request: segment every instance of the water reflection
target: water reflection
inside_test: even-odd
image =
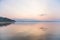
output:
[[[60,40],[60,31],[59,33],[60,29],[60,23],[33,23],[35,24],[31,23],[27,23],[29,24],[21,23],[23,24],[19,23],[21,24],[17,23],[19,24],[13,24],[6,27],[1,27],[0,30],[0,39],[3,40]]]
[[[45,29],[43,24],[37,23],[32,23],[24,24],[26,23],[20,24],[22,23],[18,24],[13,24],[6,27],[4,27],[0,28],[0,35],[1,33],[0,38],[2,40],[44,40],[42,39],[46,40],[45,39],[46,30],[42,30]],[[40,29],[40,27],[43,27],[43,29]]]
[[[0,27],[7,26],[13,23],[0,23]]]

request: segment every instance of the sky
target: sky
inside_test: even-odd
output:
[[[0,16],[11,18],[22,18],[35,19],[44,19],[42,20],[51,19],[60,18],[60,0],[0,0]]]

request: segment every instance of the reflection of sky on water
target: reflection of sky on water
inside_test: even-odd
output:
[[[43,38],[51,38],[51,40],[53,39],[54,40],[56,36],[56,39],[58,37],[59,39],[60,35],[60,31],[59,33],[60,29],[60,26],[59,28],[60,24],[60,23],[53,22],[55,23],[52,22],[48,23],[49,22],[45,23],[41,22],[43,23],[38,23],[32,24],[34,23],[26,24],[27,23],[20,24],[22,23],[18,24],[13,24],[6,27],[2,27],[1,26],[0,31],[2,34],[0,35],[7,35],[8,34],[10,36],[16,36],[18,33],[21,37],[22,34],[22,36],[26,35],[24,36],[31,35],[29,36],[39,38],[41,36],[42,37],[43,35]]]

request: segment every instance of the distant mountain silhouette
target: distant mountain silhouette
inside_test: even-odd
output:
[[[49,19],[45,20],[33,19],[27,19],[21,18],[23,19],[19,18],[21,19],[13,19],[17,22],[60,22],[60,19]]]
[[[15,22],[15,20],[9,19],[10,18],[0,17],[0,27],[9,25]]]
[[[15,19],[17,23],[18,22],[36,22],[41,20],[31,19]]]
[[[0,22],[15,22],[15,20],[9,19],[10,18],[0,17]]]

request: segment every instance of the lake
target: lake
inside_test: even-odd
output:
[[[7,25],[3,25],[2,27],[0,24],[0,40],[60,40],[60,31],[59,33],[60,29],[60,22],[18,22],[11,24]]]

